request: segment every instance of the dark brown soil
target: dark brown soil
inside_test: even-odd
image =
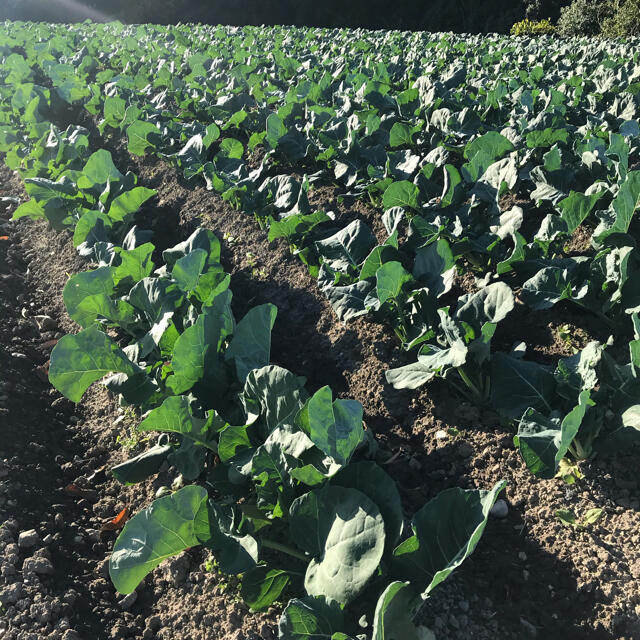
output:
[[[390,331],[363,319],[342,326],[304,268],[280,242],[269,244],[259,225],[195,183],[187,183],[172,169],[156,159],[134,160],[120,150],[116,163],[137,173],[142,184],[158,189],[158,199],[147,207],[141,219],[154,222],[158,242],[177,242],[200,224],[211,228],[223,242],[223,264],[232,275],[234,310],[239,318],[252,306],[269,301],[280,307],[272,344],[272,360],[308,378],[310,389],[329,384],[341,396],[355,397],[364,405],[366,423],[396,458],[387,468],[398,482],[409,514],[442,489],[454,486],[488,488],[503,477],[508,480],[506,517],[492,517],[476,553],[425,604],[421,619],[442,640],[467,638],[512,640],[524,638],[640,638],[640,536],[640,495],[636,479],[637,455],[584,464],[585,480],[569,488],[560,480],[540,481],[527,472],[512,444],[512,435],[493,414],[466,404],[438,382],[419,392],[397,392],[384,384],[384,370],[406,361]],[[264,618],[250,616],[230,597],[215,594],[221,587],[218,577],[203,570],[201,555],[186,555],[153,572],[128,612],[121,611],[110,583],[99,575],[111,540],[67,548],[70,560],[35,594],[74,588],[82,601],[69,615],[70,624],[85,638],[238,638],[258,632],[267,640],[273,627],[261,628]],[[122,431],[117,407],[104,391],[96,390],[76,409],[66,406],[58,431],[35,463],[47,468],[45,499],[28,509],[30,520],[16,504],[7,517],[17,519],[20,531],[49,521],[50,504],[69,503],[63,529],[72,521],[78,531],[96,530],[103,518],[112,518],[125,504],[135,510],[150,500],[159,483],[171,483],[171,475],[142,488],[122,489],[105,471],[89,480],[93,471],[125,456],[115,439]],[[69,242],[40,225],[25,224],[12,231],[12,244],[20,256],[32,250],[29,275],[17,287],[32,294],[38,305],[66,329],[60,296],[66,272],[75,268]],[[18,407],[32,399],[15,397],[14,440],[3,453],[10,460],[48,429],[52,399],[43,380],[35,387],[30,370],[47,359],[30,356],[13,380],[27,380],[40,400],[28,421]],[[553,512],[568,507],[580,515],[595,506],[605,509],[602,519],[583,533],[564,527]],[[57,488],[82,476],[99,494],[94,506],[54,495]],[[63,448],[71,466],[68,474],[55,463],[54,445]],[[25,473],[25,461],[16,460],[12,473]],[[550,353],[565,348],[549,336]],[[7,302],[17,323],[18,304]],[[20,621],[8,637],[21,637]],[[14,499],[24,501],[25,481]],[[70,418],[73,409],[80,420],[75,426]],[[514,333],[523,340],[521,325]]]

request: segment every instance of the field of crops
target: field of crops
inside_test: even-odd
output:
[[[0,284],[3,301],[0,410],[10,435],[0,445],[0,542],[8,559],[0,568],[1,629],[10,638],[124,638],[400,640],[471,638],[640,638],[640,496],[637,473],[640,432],[640,226],[640,42],[283,28],[7,23],[0,25],[0,190]]]

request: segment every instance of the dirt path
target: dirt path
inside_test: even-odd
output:
[[[439,640],[498,638],[640,638],[640,569],[637,456],[595,461],[585,467],[586,480],[575,487],[535,479],[525,470],[511,442],[511,434],[494,416],[463,403],[438,384],[419,394],[395,392],[383,384],[383,370],[403,360],[394,338],[384,329],[363,319],[341,326],[306,270],[281,243],[267,244],[266,234],[248,217],[227,207],[216,195],[183,180],[161,161],[132,159],[114,144],[106,143],[120,169],[134,169],[143,185],[158,189],[158,198],[147,206],[140,220],[155,226],[157,243],[176,242],[200,224],[213,229],[223,241],[223,264],[232,275],[235,314],[239,319],[251,306],[269,301],[280,307],[273,338],[272,360],[308,378],[310,389],[329,384],[342,396],[354,397],[364,404],[366,424],[397,457],[387,470],[398,480],[405,502],[413,510],[442,489],[452,486],[487,488],[502,477],[510,482],[500,516],[491,519],[478,550],[426,605],[422,616]],[[15,543],[19,532],[35,527],[41,537],[59,534],[58,542],[48,544],[55,572],[30,588],[27,605],[5,604],[14,638],[64,637],[62,631],[46,636],[63,617],[84,638],[272,639],[274,616],[252,617],[232,596],[216,595],[229,585],[205,570],[205,558],[198,554],[184,555],[151,574],[134,602],[118,603],[110,583],[99,574],[113,539],[94,539],[101,523],[126,505],[135,510],[149,501],[160,484],[171,484],[170,474],[135,490],[119,487],[106,471],[94,472],[127,456],[116,439],[126,431],[116,404],[101,390],[92,391],[78,409],[60,400],[33,371],[48,358],[39,345],[45,339],[20,314],[24,302],[14,297],[17,290],[32,296],[37,305],[28,315],[49,314],[63,331],[72,328],[60,305],[65,272],[81,268],[66,236],[53,234],[41,225],[24,224],[11,231],[12,269],[25,274],[23,259],[29,255],[29,275],[11,282],[10,296],[2,292],[10,323],[3,323],[3,346],[9,346],[15,326],[27,359],[4,354],[11,386],[7,405],[11,438],[0,446],[8,471],[5,525],[0,531],[8,543]],[[571,508],[579,514],[596,505],[605,509],[604,517],[585,533],[564,527],[553,514],[557,508]],[[37,597],[62,600],[71,588],[79,595],[72,605],[61,605],[56,619],[36,628],[31,608]],[[73,498],[61,491],[68,482],[97,491],[97,501]],[[34,549],[17,552],[16,575],[2,578],[11,589],[22,580],[20,565]],[[28,397],[14,395],[16,385],[22,385]],[[43,446],[28,454],[31,441]],[[40,494],[28,485],[42,485]]]

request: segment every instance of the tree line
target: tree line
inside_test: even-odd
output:
[[[118,20],[127,23],[156,22],[171,24],[178,22],[197,22],[213,24],[248,25],[274,24],[328,27],[361,27],[371,29],[392,29],[467,32],[474,33],[507,32],[513,23],[526,17],[531,19],[546,18],[557,19],[561,7],[569,4],[571,0],[421,0],[352,0],[348,2],[339,0],[224,0],[103,0],[3,0],[0,10],[0,19],[58,22],[76,22],[90,19],[95,21]]]

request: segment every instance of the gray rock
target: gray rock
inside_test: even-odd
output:
[[[502,499],[498,499],[490,511],[490,515],[497,518],[503,519],[508,515],[509,509],[506,501]]]
[[[41,624],[44,625],[51,621],[52,615],[51,611],[49,607],[46,603],[40,602],[32,605],[29,612],[32,619]]]
[[[31,529],[20,533],[18,539],[18,544],[19,548],[23,549],[27,549],[36,546],[40,541],[40,537],[35,529]]]
[[[61,640],[82,640],[81,636],[74,630],[72,629],[67,629],[63,635]]]
[[[24,560],[22,569],[24,574],[33,573],[43,575],[53,575],[55,571],[53,564],[47,558],[41,557],[31,557]]]
[[[24,595],[24,591],[22,583],[19,582],[6,587],[0,591],[0,603],[5,607],[11,604],[17,603]]]

